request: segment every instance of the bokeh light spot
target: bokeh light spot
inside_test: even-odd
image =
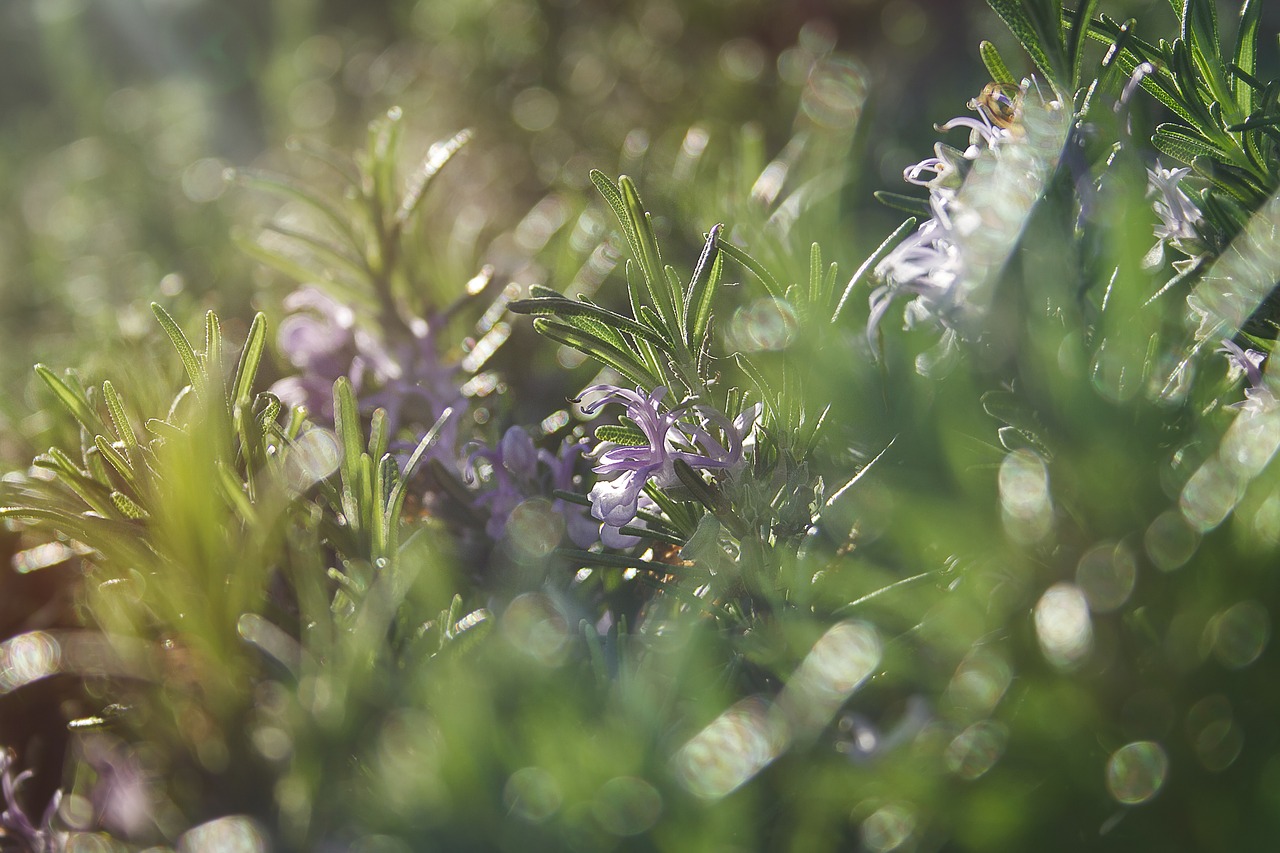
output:
[[[782,300],[768,298],[757,300],[735,311],[729,330],[733,346],[745,352],[766,351],[776,351],[784,349],[792,343],[798,331],[798,321],[794,310],[790,304]]]
[[[832,716],[852,693],[874,672],[882,657],[882,644],[874,626],[861,622],[841,622],[829,629],[814,645],[788,682],[778,703],[796,730],[815,730],[825,726]]]
[[[1004,749],[1008,735],[1006,727],[996,721],[984,720],[972,725],[955,737],[948,746],[944,754],[944,760],[949,771],[968,781],[976,779],[986,773],[998,760]]]
[[[512,101],[512,117],[520,127],[531,132],[538,132],[550,128],[555,122],[559,113],[559,102],[556,96],[547,89],[535,86],[521,91]]]
[[[1182,566],[1191,558],[1199,544],[1199,533],[1190,526],[1182,514],[1174,511],[1167,511],[1156,518],[1148,527],[1144,536],[1144,547],[1149,558],[1156,567],[1163,571],[1172,571]]]
[[[697,796],[707,799],[717,799],[727,795],[748,781],[778,756],[789,744],[789,732],[782,719],[764,699],[752,697],[737,703],[714,720],[680,749],[673,758],[675,775],[687,789]]]
[[[227,162],[217,158],[202,158],[189,165],[182,173],[181,184],[184,195],[190,200],[197,203],[209,203],[221,197],[229,185]]]
[[[731,80],[744,83],[756,80],[763,72],[766,62],[765,50],[755,41],[744,38],[737,38],[724,43],[719,52],[718,58],[721,71]]]
[[[301,434],[292,444],[284,460],[285,478],[290,488],[300,493],[337,471],[340,464],[340,447],[335,434],[329,430],[318,427],[312,427]]]
[[[833,130],[851,129],[860,118],[867,94],[866,75],[858,64],[846,58],[834,57],[821,61],[811,70],[801,97],[801,111],[818,125]]]
[[[1128,599],[1134,588],[1137,568],[1133,555],[1124,544],[1104,544],[1092,548],[1081,557],[1076,569],[1076,582],[1087,598],[1091,611],[1098,613],[1107,613],[1120,608]]]
[[[1109,759],[1106,771],[1106,784],[1111,795],[1121,804],[1134,805],[1148,801],[1158,793],[1166,779],[1169,766],[1167,755],[1160,745],[1151,741],[1139,741],[1120,747]]]
[[[1264,606],[1253,600],[1247,600],[1238,603],[1223,611],[1211,620],[1206,628],[1213,652],[1221,663],[1231,669],[1240,669],[1252,663],[1260,656],[1268,641],[1270,628],[1268,613]]]
[[[531,592],[523,594],[514,599],[503,614],[501,624],[504,634],[516,648],[543,664],[554,665],[562,659],[568,641],[566,620],[546,595]]]
[[[660,794],[648,781],[635,777],[616,777],[603,784],[591,808],[595,818],[606,831],[617,836],[633,836],[641,834],[655,825],[662,812],[663,802]]]
[[[521,502],[511,512],[506,524],[505,533],[506,538],[520,556],[529,560],[540,560],[549,556],[562,539],[565,525],[563,516],[554,510],[550,501],[544,498],[538,497]]]
[[[0,696],[17,688],[52,675],[59,670],[61,659],[61,646],[53,636],[41,631],[32,631],[12,638],[0,644]]]
[[[513,815],[532,823],[541,823],[548,819],[558,811],[561,805],[563,798],[560,788],[552,774],[541,767],[532,766],[517,770],[508,779],[503,792],[504,803]]]
[[[917,822],[914,813],[904,805],[891,803],[880,807],[863,821],[861,828],[862,841],[866,849],[878,853],[886,853],[903,848],[915,833]]]
[[[1069,668],[1080,662],[1092,648],[1092,628],[1087,599],[1077,586],[1061,583],[1048,588],[1036,604],[1034,614],[1037,637],[1046,659],[1060,668]]]
[[[1007,689],[1012,679],[1012,672],[1006,660],[996,653],[980,649],[969,653],[961,662],[948,685],[946,695],[955,710],[967,712],[970,719],[986,716],[995,708]]]
[[[264,834],[251,819],[243,816],[227,816],[207,822],[188,831],[178,840],[177,853],[265,853],[267,846]]]
[[[1006,532],[1017,542],[1031,543],[1042,539],[1051,529],[1053,517],[1047,468],[1040,456],[1030,450],[1020,449],[1007,454],[999,469],[998,484]]]

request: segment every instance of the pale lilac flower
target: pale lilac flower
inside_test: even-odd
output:
[[[449,462],[457,443],[458,426],[467,407],[467,400],[460,390],[458,380],[459,366],[444,361],[440,356],[434,331],[444,323],[441,319],[433,318],[412,327],[410,338],[386,347],[375,341],[370,341],[361,348],[371,373],[371,383],[379,389],[360,396],[361,410],[370,413],[379,406],[386,411],[389,431],[394,436],[401,427],[413,424],[422,425],[422,434],[433,425],[447,407],[455,413],[446,423],[428,455]],[[410,452],[417,442],[403,445]]]
[[[0,749],[0,796],[4,807],[0,815],[0,838],[15,839],[24,853],[54,853],[65,848],[66,833],[53,830],[52,820],[61,801],[62,791],[55,792],[38,825],[29,818],[17,800],[18,791],[22,784],[33,775],[33,771],[28,769],[14,776],[12,772],[14,757],[7,749]]]
[[[1065,107],[1059,100],[1047,100],[1033,79],[1028,79],[1015,97],[998,87],[967,103],[977,116],[959,116],[937,127],[939,131],[968,129],[970,142],[964,151],[938,144],[934,156],[906,168],[903,180],[928,188],[929,218],[879,262],[874,270],[878,283],[870,295],[868,337],[874,339],[879,325],[898,296],[908,296],[903,322],[908,329],[923,323],[962,335],[977,333],[993,292],[995,276],[1017,240],[1037,197],[1061,158],[1068,135]]]
[[[896,297],[906,293],[914,297],[904,311],[904,323],[907,329],[922,323],[935,323],[949,327],[957,283],[963,274],[964,266],[957,232],[951,214],[955,191],[947,188],[937,188],[930,195],[931,217],[890,252],[876,267],[876,272],[883,284],[873,290],[869,298],[868,335],[872,337]]]
[[[281,323],[277,338],[279,349],[294,367],[300,371],[298,375],[284,378],[273,385],[271,391],[288,405],[304,406],[319,420],[333,421],[332,386],[339,376],[349,376],[358,389],[363,377],[364,365],[358,351],[353,312],[316,288],[304,287],[288,295],[282,303],[289,314]]]
[[[673,464],[678,460],[695,469],[732,471],[743,463],[745,442],[761,409],[753,407],[731,423],[724,415],[705,405],[689,403],[664,411],[660,405],[668,390],[660,386],[647,395],[640,387],[634,391],[610,385],[596,385],[585,390],[583,395],[599,393],[599,397],[583,406],[584,413],[592,414],[608,403],[617,402],[625,405],[625,416],[639,428],[647,443],[639,445],[627,445],[603,441],[589,454],[598,461],[593,469],[597,474],[616,476],[598,481],[589,494],[594,517],[615,529],[630,525],[636,517],[643,488],[650,480],[659,488],[669,488],[680,484]],[[724,445],[703,424],[718,426],[724,436]],[[693,418],[694,413],[702,417],[697,423]]]
[[[868,336],[872,338],[895,298],[905,293],[913,297],[904,311],[904,326],[911,328],[923,323],[952,328],[958,282],[964,273],[960,243],[973,218],[957,208],[957,196],[970,165],[985,153],[993,151],[1014,138],[1010,130],[993,124],[986,112],[976,100],[967,105],[977,112],[977,117],[958,116],[937,127],[940,132],[966,127],[970,132],[969,146],[963,151],[937,142],[934,156],[904,169],[904,181],[929,189],[930,218],[886,256],[876,267],[876,273],[883,284],[873,290],[869,298]],[[957,228],[957,222],[965,222],[966,228]]]
[[[960,127],[968,128],[970,132],[969,146],[963,151],[941,142],[934,144],[935,156],[926,159],[904,169],[903,177],[906,182],[932,190],[943,189],[958,189],[970,165],[985,151],[992,150],[1013,137],[1010,130],[993,125],[985,111],[974,102],[970,102],[970,108],[977,110],[978,118],[963,116],[954,118],[936,127],[941,133]],[[927,179],[923,176],[931,171],[933,177]]]
[[[1188,167],[1170,170],[1164,169],[1157,160],[1155,167],[1148,170],[1148,195],[1154,197],[1153,207],[1161,222],[1153,230],[1161,245],[1171,244],[1188,255],[1196,254],[1193,250],[1200,239],[1197,227],[1203,223],[1203,214],[1179,184],[1192,170]]]
[[[618,550],[625,550],[633,547],[640,543],[642,537],[620,531],[623,526],[640,530],[648,529],[648,521],[638,516],[623,525],[612,525],[606,522],[599,522],[599,540],[606,547]],[[642,491],[638,498],[637,513],[641,512],[654,513],[658,508],[656,502]]]
[[[279,349],[300,373],[280,380],[271,389],[285,404],[306,406],[317,421],[333,422],[333,383],[343,375],[351,381],[362,413],[369,414],[378,407],[385,410],[393,447],[407,457],[417,443],[395,439],[402,428],[416,426],[424,434],[448,407],[454,411],[427,455],[456,466],[457,431],[468,404],[457,383],[459,367],[441,358],[435,331],[444,321],[435,317],[381,333],[401,332],[396,339],[387,341],[358,326],[353,311],[314,287],[304,287],[287,296],[283,305],[290,313],[281,323],[278,338]]]
[[[1243,374],[1248,382],[1245,392],[1245,400],[1230,404],[1229,408],[1245,410],[1262,409],[1271,409],[1276,406],[1277,400],[1271,388],[1267,384],[1261,367],[1267,357],[1265,353],[1251,349],[1245,350],[1230,340],[1223,339],[1221,347],[1217,351],[1226,354],[1230,362],[1233,378]]]
[[[572,491],[575,459],[584,451],[583,443],[565,440],[557,454],[536,449],[531,436],[522,427],[514,426],[508,429],[496,446],[477,448],[469,456],[463,470],[464,482],[480,488],[483,474],[484,482],[472,505],[487,513],[486,534],[496,542],[502,538],[512,512],[528,498],[548,495],[555,491]],[[576,546],[586,547],[598,540],[597,524],[589,519],[585,507],[556,498],[552,501],[551,508],[565,519],[566,531]]]

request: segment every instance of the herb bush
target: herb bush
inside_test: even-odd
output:
[[[16,543],[8,601],[49,600],[0,642],[0,703],[43,694],[67,752],[60,780],[44,734],[0,752],[0,848],[20,850],[850,849],[893,850],[1263,849],[1280,827],[1280,703],[1270,637],[1280,536],[1280,408],[1269,372],[1280,270],[1280,80],[1272,77],[1261,1],[1245,0],[1233,25],[1207,0],[1172,4],[1179,33],[1167,40],[1090,2],[989,0],[1021,50],[980,44],[986,71],[964,113],[938,127],[939,142],[879,199],[905,216],[859,257],[848,249],[849,211],[865,88],[837,57],[813,56],[796,129],[770,161],[755,130],[729,130],[713,154],[701,125],[652,153],[645,174],[670,206],[646,205],[635,180],[590,170],[597,205],[573,188],[542,199],[486,257],[450,218],[465,182],[438,187],[486,138],[464,129],[416,156],[400,109],[376,119],[358,156],[304,144],[306,179],[279,170],[239,169],[237,191],[286,202],[239,237],[246,254],[297,284],[228,338],[215,311],[202,320],[152,306],[175,370],[151,382],[116,364],[99,380],[40,364],[52,447],[0,484],[0,510]]]

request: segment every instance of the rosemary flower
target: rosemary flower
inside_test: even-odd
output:
[[[1191,172],[1190,167],[1167,170],[1157,161],[1155,167],[1148,169],[1148,195],[1153,198],[1153,207],[1160,221],[1153,231],[1161,246],[1170,245],[1189,256],[1196,255],[1200,239],[1198,227],[1203,223],[1203,215],[1197,206],[1180,186],[1180,182]]]
[[[630,390],[611,385],[594,385],[585,390],[583,395],[599,393],[599,397],[583,406],[583,411],[590,415],[608,403],[617,402],[625,405],[625,416],[639,428],[645,440],[644,444],[631,446],[602,440],[589,455],[597,460],[593,470],[599,474],[615,476],[597,481],[590,493],[592,515],[609,527],[618,528],[632,524],[637,514],[644,485],[651,480],[657,488],[669,488],[680,484],[673,464],[678,460],[697,470],[734,470],[743,462],[745,441],[760,410],[754,406],[733,422],[724,415],[705,405],[689,403],[664,411],[661,405],[668,389],[660,386],[647,395],[641,388]],[[715,424],[724,435],[724,445],[708,430],[704,423]],[[696,413],[702,418],[696,423],[690,416]]]

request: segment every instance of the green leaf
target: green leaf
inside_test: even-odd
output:
[[[688,305],[694,312],[689,334],[690,346],[700,349],[707,335],[716,290],[719,285],[723,269],[723,253],[715,249],[723,226],[717,224],[709,233],[691,285]],[[712,258],[709,271],[705,270],[706,262],[709,254]]]
[[[143,520],[149,518],[149,514],[135,502],[126,495],[118,491],[113,491],[110,495],[110,499],[117,510],[124,516],[132,520]]]
[[[136,480],[134,472],[129,463],[110,443],[103,435],[96,435],[93,442],[104,459],[117,471],[124,480],[132,486],[136,486]]]
[[[182,428],[174,425],[163,419],[151,418],[144,423],[144,427],[150,432],[158,437],[163,439],[174,440],[185,438],[185,433]]]
[[[1216,0],[1184,0],[1181,18],[1182,22],[1181,39],[1188,46],[1191,58],[1196,65],[1214,98],[1220,102],[1228,102],[1232,94],[1226,84],[1225,69],[1220,53],[1221,49],[1216,7]]]
[[[1066,43],[1066,49],[1073,89],[1079,87],[1082,83],[1084,78],[1082,65],[1083,57],[1083,49],[1093,12],[1099,0],[1081,0],[1081,4],[1076,11],[1076,18],[1069,28]]]
[[[1251,209],[1268,196],[1266,190],[1258,184],[1252,175],[1237,167],[1223,163],[1208,157],[1196,156],[1191,164],[1196,173],[1207,178],[1224,191],[1234,196]]]
[[[518,314],[537,315],[552,315],[564,318],[579,316],[589,317],[620,332],[643,338],[670,352],[670,342],[664,335],[645,325],[617,313],[591,303],[569,299],[559,295],[552,297],[546,296],[515,301],[508,304],[508,310]]]
[[[86,431],[92,435],[107,432],[106,427],[97,413],[92,407],[82,390],[76,389],[58,377],[43,364],[37,364],[34,368],[37,374]]]
[[[1058,0],[988,0],[988,3],[1014,34],[1040,70],[1051,83],[1062,86],[1068,83],[1065,51],[1061,35],[1062,3]]]
[[[1176,39],[1172,44],[1171,67],[1172,77],[1181,95],[1180,99],[1186,110],[1191,116],[1191,124],[1207,137],[1220,130],[1196,88],[1197,77],[1190,51],[1184,39]]]
[[[204,372],[206,376],[215,378],[221,376],[222,362],[222,337],[219,319],[214,311],[207,311],[205,319],[205,347],[203,353]]]
[[[1016,84],[1016,80],[993,43],[983,40],[979,45],[980,56],[993,82],[1004,84]]]
[[[659,348],[671,354],[675,348],[674,343],[666,335],[662,318],[651,308],[641,305],[640,310],[640,318],[649,329],[658,336],[661,342]]]
[[[627,206],[624,202],[620,190],[602,171],[592,169],[589,176],[592,182],[612,209],[623,230],[624,236],[627,240],[633,257],[638,259],[641,251],[635,234],[631,224]]]
[[[311,233],[276,222],[267,222],[262,227],[264,231],[273,233],[300,244],[319,260],[329,262],[321,267],[327,272],[335,266],[344,270],[358,280],[363,280],[373,274],[366,259],[352,254],[352,250]],[[273,251],[260,244],[253,244],[266,253]],[[288,269],[281,270],[296,278]],[[280,254],[278,256],[287,260],[287,256]],[[279,264],[271,264],[279,268]]]
[[[426,190],[435,176],[472,138],[474,132],[470,129],[463,129],[446,141],[433,144],[430,148],[426,157],[408,180],[406,192],[395,217],[396,226],[401,228],[419,207]]]
[[[534,322],[535,331],[593,358],[602,364],[616,369],[630,381],[649,389],[662,384],[647,368],[639,363],[634,356],[606,343],[595,337],[573,327],[544,318],[536,318]]]
[[[363,245],[363,241],[357,238],[353,232],[348,218],[326,201],[313,194],[310,190],[286,176],[253,170],[239,169],[235,174],[237,181],[249,187],[270,193],[289,200],[299,202],[317,213],[331,226],[354,246]]]
[[[1253,88],[1247,81],[1256,71],[1257,45],[1260,26],[1262,4],[1261,0],[1246,0],[1241,8],[1236,44],[1233,53],[1233,66],[1245,74],[1235,73],[1232,77],[1232,92],[1242,113],[1248,115],[1252,113],[1255,105]]]
[[[386,409],[379,407],[372,413],[369,433],[368,454],[373,459],[381,459],[386,454],[389,443],[388,422]]]
[[[238,362],[232,387],[231,406],[243,406],[250,402],[253,386],[265,348],[266,334],[266,318],[262,312],[258,312],[252,322]]]
[[[164,308],[154,301],[151,306],[153,312],[176,349],[191,382],[192,387],[198,396],[203,395],[204,387],[204,374],[198,359],[188,339],[177,324]]]
[[[1197,156],[1207,157],[1224,163],[1229,159],[1226,154],[1200,137],[1193,134],[1192,130],[1173,124],[1166,123],[1158,126],[1152,138],[1152,142],[1156,149],[1168,156],[1190,165]]]
[[[648,445],[649,441],[641,431],[634,427],[623,425],[603,425],[596,427],[594,433],[597,441],[605,441],[627,446],[643,446]]]
[[[139,459],[139,448],[137,438],[125,412],[122,402],[112,383],[104,380],[103,387],[103,393],[111,420],[118,438],[124,443],[128,457],[131,462]]]
[[[384,522],[388,530],[387,545],[389,552],[394,553],[398,547],[398,522],[402,512],[410,479],[427,451],[436,440],[454,412],[452,408],[445,408],[440,416],[419,442],[406,464],[403,472],[395,484],[387,501]]]
[[[105,517],[87,517],[55,509],[19,506],[0,506],[0,519],[18,519],[43,524],[84,544],[96,548],[98,544],[107,543],[125,547],[129,541],[137,538],[138,532],[136,526],[126,522]]]
[[[660,253],[650,218],[634,184],[626,175],[619,178],[619,186],[629,219],[636,237],[639,253],[636,257],[653,302],[665,322],[674,331],[678,317],[667,286]]]
[[[818,304],[820,296],[823,279],[821,246],[816,242],[812,242],[810,247],[809,268],[809,286],[804,300],[806,309],[810,306]]]
[[[759,262],[744,250],[722,238],[718,240],[718,247],[750,272],[762,283],[773,298],[782,300],[784,296],[783,288],[769,271]]]
[[[835,323],[838,319],[846,302],[853,291],[862,281],[867,274],[904,238],[909,231],[915,227],[917,220],[913,218],[909,218],[899,225],[859,267],[851,278],[842,295],[832,315],[831,322]]]
[[[930,217],[931,215],[928,199],[887,191],[874,191],[873,196],[876,200],[889,207],[916,216]]]
[[[673,306],[673,315],[669,325],[669,332],[668,336],[673,342],[677,350],[687,351],[688,343],[684,338],[685,330],[684,322],[688,307],[683,303],[684,296],[680,278],[673,266],[667,265],[663,268],[669,297]]]
[[[616,329],[587,315],[572,315],[562,318],[567,324],[579,329],[624,352],[634,352],[634,350]],[[651,333],[652,330],[645,329]]]
[[[362,528],[358,512],[358,491],[360,484],[360,471],[363,448],[358,411],[353,387],[348,377],[340,377],[335,381],[333,389],[335,420],[335,429],[340,445],[340,468],[342,484],[342,510],[353,530],[358,531]]]

